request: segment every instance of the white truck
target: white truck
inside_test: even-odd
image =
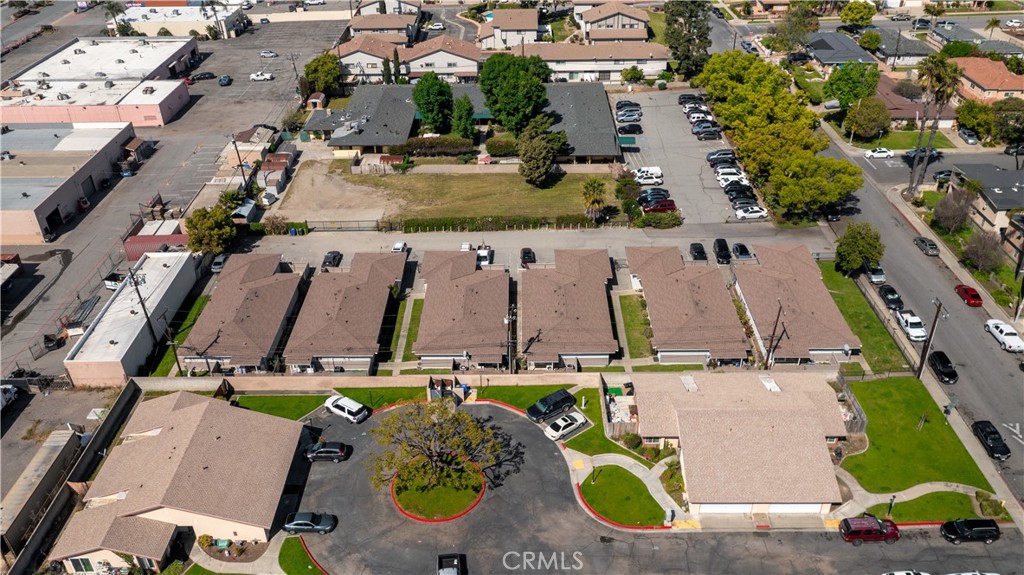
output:
[[[928,334],[926,329],[921,319],[910,309],[905,309],[901,310],[893,310],[894,316],[898,324],[910,341],[915,342],[923,342],[927,340]]]
[[[261,71],[254,73],[250,74],[250,81],[270,81],[274,79],[274,75],[271,73]]]

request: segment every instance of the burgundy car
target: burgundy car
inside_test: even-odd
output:
[[[661,200],[645,206],[643,208],[644,213],[661,212],[673,212],[677,210],[677,208],[673,200]]]
[[[963,300],[966,305],[972,307],[978,307],[982,306],[983,302],[982,298],[979,293],[975,288],[961,284],[956,286],[955,287],[955,291],[959,297]]]

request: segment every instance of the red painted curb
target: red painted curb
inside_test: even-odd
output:
[[[419,400],[404,400],[383,406],[374,410],[373,409],[373,413],[382,412],[404,405],[416,403],[425,403],[428,401],[425,399],[421,399]]]
[[[308,548],[302,536],[299,536],[300,542],[310,561],[325,575],[329,575],[328,571],[313,557]]]
[[[896,523],[898,527],[907,527],[930,526],[939,526],[943,524],[943,522],[910,522],[904,523]]]
[[[669,526],[631,526],[618,523],[604,517],[595,511],[587,502],[582,493],[581,487],[579,483],[575,483],[576,489],[580,499],[588,511],[595,517],[602,521],[611,525],[622,529],[648,531],[649,530],[667,530],[672,528]]]
[[[515,406],[496,400],[484,398],[478,398],[475,403],[487,403],[494,404],[501,407],[517,412],[517,413],[525,415],[526,411]]]
[[[486,491],[486,478],[478,465],[473,462],[468,462],[478,469],[482,478],[481,489],[477,499],[466,509],[454,516],[438,519],[428,519],[414,515],[404,510],[397,500],[395,493],[395,487],[394,480],[392,480],[390,492],[393,503],[400,513],[407,517],[416,521],[427,523],[440,523],[452,521],[458,519],[472,511],[481,501]]]

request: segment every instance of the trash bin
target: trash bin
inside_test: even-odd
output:
[[[297,230],[297,235],[302,236],[304,236],[305,230],[301,228],[300,228],[298,229]]]
[[[294,228],[289,228],[289,235],[292,236],[296,236],[296,229]]]

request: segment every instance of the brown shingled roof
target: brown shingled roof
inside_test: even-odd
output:
[[[404,31],[408,25],[416,24],[417,16],[410,14],[367,14],[354,16],[349,22],[349,26],[354,30],[363,30],[367,29],[376,30],[399,30]]]
[[[531,43],[518,48],[526,56],[539,56],[546,61],[553,60],[581,61],[639,59],[668,60],[670,56],[669,49],[663,45],[647,42],[619,42],[615,43],[603,43],[582,45],[578,44],[554,43]]]
[[[492,11],[493,19],[489,22],[493,27],[505,30],[514,30],[537,31],[539,24],[537,9],[500,9]]]
[[[862,343],[852,332],[822,282],[820,270],[805,245],[754,245],[753,250],[760,265],[747,265],[735,266],[738,287],[745,299],[753,322],[766,346],[781,302],[783,313],[781,322],[785,324],[788,339],[782,338],[776,352],[776,358],[807,358],[812,350],[842,350],[845,344],[858,350]]]
[[[645,437],[678,437],[688,496],[692,503],[839,503],[841,498],[826,441],[827,436],[846,436],[839,403],[824,374],[807,372],[789,373],[728,372],[720,373],[693,372],[684,376],[677,374],[632,374],[638,413],[638,433]],[[691,377],[697,391],[686,391],[680,377]],[[769,391],[761,377],[769,378],[781,391]]]
[[[280,254],[234,254],[228,260],[218,279],[210,301],[194,325],[183,347],[192,354],[204,353],[206,357],[229,357],[233,365],[257,365],[272,352],[272,347],[294,299],[300,276],[293,273],[277,273],[281,258]]]
[[[267,529],[271,527],[302,430],[302,423],[238,408],[220,400],[179,392],[140,403],[122,433],[123,443],[112,449],[85,496],[86,509],[74,514],[51,553],[51,559],[62,559],[100,549],[105,549],[159,559],[173,534],[175,525],[135,516],[165,507]]]
[[[637,8],[619,1],[603,3],[581,13],[581,17],[584,22],[595,22],[616,14],[621,14],[640,21],[649,22],[649,16],[646,11]]]
[[[723,278],[717,267],[708,266],[685,266],[678,247],[626,247],[630,272],[637,275],[641,281],[653,332],[652,344],[659,351],[707,351],[715,358],[745,358],[750,347]]]
[[[401,52],[401,60],[408,62],[441,51],[449,53],[478,62],[481,56],[481,49],[474,44],[449,35],[439,35],[405,50]]]
[[[476,363],[500,363],[506,351],[502,342],[507,339],[507,329],[504,322],[509,310],[509,275],[503,270],[476,270],[476,252],[450,251],[429,251],[424,254],[420,274],[426,282],[426,295],[417,339],[413,351],[420,357],[433,355],[460,356],[467,351]]]
[[[343,57],[360,52],[384,59],[392,57],[395,48],[394,44],[373,34],[361,34],[350,40],[341,44],[330,52],[340,57]],[[403,42],[405,38],[403,34]]]
[[[644,28],[608,28],[604,29],[592,28],[587,34],[591,40],[614,40],[619,39],[633,41],[645,41],[648,37],[648,31]]]
[[[611,264],[607,250],[555,250],[556,269],[531,269],[522,271],[520,277],[520,329],[523,341],[541,335],[530,345],[528,357],[529,361],[552,362],[558,361],[560,354],[615,354],[619,347],[611,326],[609,311],[607,282],[612,276]]]
[[[385,309],[389,300],[391,287],[403,277],[407,253],[358,253],[353,258],[349,272],[320,273],[313,279],[285,350],[285,356],[289,363],[307,363],[312,357],[329,356],[365,356],[375,354],[379,348],[378,340]]]

